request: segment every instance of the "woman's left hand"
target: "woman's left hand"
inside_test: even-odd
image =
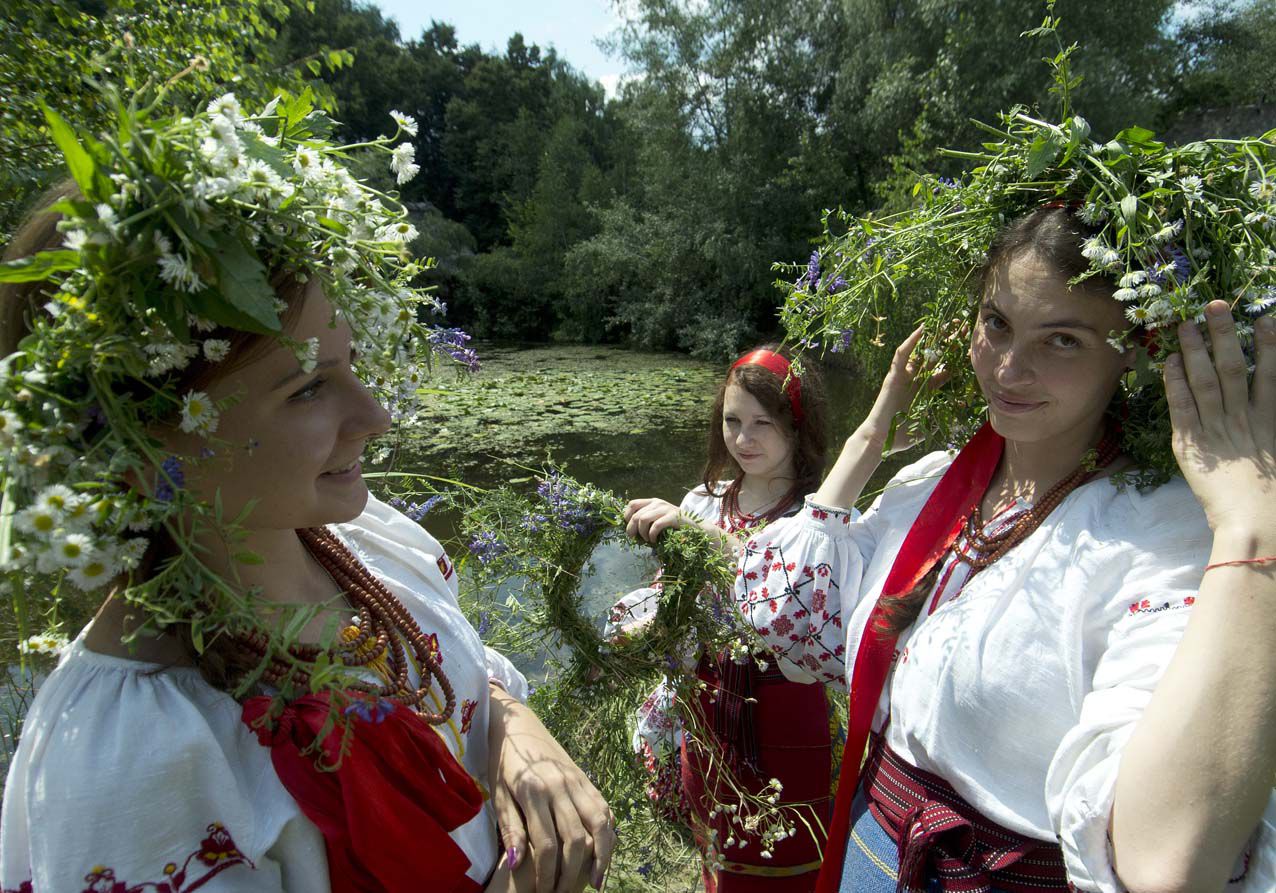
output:
[[[517,868],[530,853],[533,862],[536,893],[578,893],[587,883],[600,889],[616,843],[615,822],[606,801],[530,709],[498,686],[492,686],[489,722],[489,781],[500,833],[507,852],[501,856]]]
[[[1182,354],[1172,355],[1165,364],[1165,383],[1173,431],[1173,448],[1181,470],[1200,503],[1214,532],[1271,528],[1276,519],[1276,318],[1262,316],[1255,325],[1256,365],[1252,387],[1247,386],[1247,363],[1237,336],[1230,308],[1224,301],[1213,301],[1205,309],[1214,358],[1207,353],[1204,337],[1194,323],[1183,323],[1179,329]]]

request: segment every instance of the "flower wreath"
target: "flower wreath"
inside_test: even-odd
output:
[[[1276,130],[1257,138],[1204,140],[1174,147],[1156,140],[1152,131],[1132,126],[1102,145],[1091,140],[1088,123],[1070,112],[1069,92],[1077,83],[1067,64],[1074,49],[1060,47],[1051,64],[1063,112],[1059,124],[1039,119],[1020,106],[1001,116],[1001,127],[981,125],[991,138],[979,151],[944,153],[973,165],[959,180],[923,175],[913,189],[914,207],[889,216],[856,216],[839,210],[825,213],[824,234],[805,269],[776,266],[801,272],[797,280],[777,283],[788,293],[781,315],[791,338],[806,347],[879,358],[889,339],[903,334],[883,327],[918,316],[927,329],[920,348],[926,362],[950,371],[952,379],[941,391],[922,389],[901,422],[951,446],[966,442],[986,407],[965,357],[969,327],[978,298],[979,275],[995,237],[1007,223],[1047,203],[1070,209],[1094,233],[1078,246],[1091,266],[1078,280],[1100,275],[1117,284],[1112,298],[1122,303],[1129,326],[1108,338],[1114,349],[1136,348],[1136,367],[1124,377],[1118,402],[1124,448],[1138,469],[1123,476],[1140,486],[1160,484],[1178,471],[1171,449],[1169,415],[1160,375],[1165,357],[1177,349],[1176,322],[1203,319],[1203,306],[1217,298],[1228,302],[1253,372],[1253,321],[1276,306]],[[1031,37],[1057,37],[1058,19],[1049,18]]]
[[[111,85],[99,85],[117,110],[115,131],[98,136],[80,133],[48,109],[47,124],[78,190],[55,205],[64,244],[0,266],[0,283],[39,283],[43,313],[32,306],[28,332],[14,352],[0,361],[0,572],[17,608],[19,636],[28,636],[35,607],[55,621],[61,600],[129,574],[124,596],[157,625],[185,624],[196,651],[222,630],[247,631],[258,628],[251,599],[205,569],[174,522],[220,526],[233,543],[242,518],[222,518],[220,506],[201,503],[182,487],[189,466],[253,444],[229,444],[217,438],[219,407],[199,390],[179,390],[177,375],[196,361],[216,367],[238,331],[274,337],[294,351],[306,372],[314,368],[318,343],[290,340],[283,332],[280,300],[270,279],[281,270],[300,283],[315,278],[354,333],[359,373],[397,418],[412,412],[432,351],[473,366],[464,333],[421,322],[444,308],[414,281],[431,262],[414,260],[406,248],[418,234],[395,199],[354,178],[342,164],[354,150],[386,155],[400,185],[418,173],[411,142],[396,140],[417,133],[414,119],[394,111],[395,134],[351,146],[330,142],[332,122],[313,106],[311,95],[278,96],[255,114],[244,110],[233,94],[222,95],[193,117],[160,114],[163,92],[126,102]],[[158,422],[175,423],[206,441],[200,457],[166,456],[146,428]],[[140,579],[136,572],[155,531],[170,529],[177,553]],[[314,686],[339,685],[340,668],[310,668]],[[290,643],[280,629],[264,630],[282,655]],[[241,551],[235,560],[255,564],[257,556]]]

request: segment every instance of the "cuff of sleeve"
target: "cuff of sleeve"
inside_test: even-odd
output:
[[[808,497],[805,502],[802,512],[803,523],[810,529],[818,531],[832,537],[843,538],[849,537],[851,523],[859,519],[861,514],[856,508],[842,509],[823,505]]]

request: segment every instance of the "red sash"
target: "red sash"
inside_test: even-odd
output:
[[[265,718],[272,700],[261,695],[245,702],[241,718],[269,749],[276,773],[305,815],[318,826],[325,840],[332,893],[415,893],[425,888],[452,893],[473,893],[481,888],[466,876],[471,861],[448,834],[478,814],[483,798],[476,784],[447,748],[441,737],[411,710],[384,700],[372,705],[368,720],[351,716],[346,737],[339,723],[319,739],[331,712],[327,697],[311,695],[292,701],[270,726]]]
[[[839,889],[846,846],[850,832],[851,806],[858,787],[861,760],[865,751],[874,714],[892,663],[896,636],[883,631],[884,602],[910,592],[955,541],[970,513],[984,495],[1001,458],[1004,441],[986,422],[950,465],[909,530],[864,629],[853,665],[850,687],[848,736],[844,752],[844,763],[816,893],[835,893]]]

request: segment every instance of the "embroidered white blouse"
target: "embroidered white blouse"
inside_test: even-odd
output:
[[[989,818],[1026,836],[1060,842],[1071,881],[1081,890],[1115,893],[1124,889],[1111,867],[1107,830],[1121,751],[1182,635],[1210,548],[1211,536],[1201,509],[1183,480],[1177,479],[1146,493],[1097,480],[1070,493],[1039,528],[1001,559],[966,582],[970,567],[949,557],[920,619],[899,637],[892,673],[876,712],[874,727],[906,760],[951,782],[961,796]],[[863,516],[808,503],[799,515],[770,525],[747,544],[738,569],[736,607],[764,638],[789,679],[845,684],[866,622],[908,530],[952,458],[938,451],[901,471]],[[1276,891],[1276,804],[1273,797],[1228,890]],[[1008,522],[1027,506],[1020,502],[989,522],[986,533]]]
[[[7,779],[0,825],[0,890],[66,891],[132,889],[165,881],[175,893],[188,890],[321,893],[329,888],[323,838],[276,777],[268,751],[240,720],[240,704],[207,684],[193,667],[170,667],[101,655],[85,648],[81,637],[70,648],[33,700]],[[455,570],[437,541],[415,523],[374,498],[359,519],[333,529],[404,604],[427,635],[436,635],[443,666],[455,690],[458,708],[452,719],[438,730],[452,752],[487,794],[489,678],[525,700],[527,681],[505,658],[485,647],[458,607]],[[482,884],[497,861],[498,840],[490,799],[476,817],[451,833],[471,861],[469,877]]]

